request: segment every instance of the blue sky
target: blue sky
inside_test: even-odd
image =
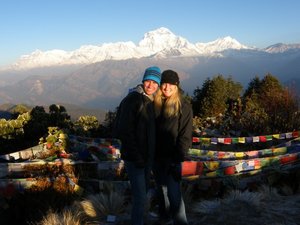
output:
[[[300,0],[251,0],[247,1],[239,0],[153,0],[149,1],[139,0],[1,0],[0,13],[0,67],[14,62],[22,55],[29,54],[37,49],[44,51],[58,49],[69,51],[77,49],[83,45],[100,45],[107,42],[132,41],[137,44],[143,37],[144,33],[162,27],[170,29],[174,34],[184,37],[193,43],[198,42],[209,42],[221,37],[229,36],[248,46],[263,48],[276,43],[300,43]]]

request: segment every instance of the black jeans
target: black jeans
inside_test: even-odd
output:
[[[157,187],[157,191],[159,208],[159,212],[161,219],[165,219],[169,216],[171,216],[175,225],[186,225],[188,224],[186,216],[185,207],[182,196],[181,189],[181,175],[182,167],[181,163],[159,162],[155,162],[153,168],[153,172]]]

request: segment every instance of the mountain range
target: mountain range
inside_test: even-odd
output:
[[[300,44],[288,44],[278,43],[262,49],[243,45],[233,38],[228,36],[206,43],[191,43],[186,39],[173,33],[169,29],[162,27],[146,33],[138,44],[130,42],[105,43],[99,46],[89,45],[82,46],[74,51],[55,50],[45,51],[36,50],[30,54],[22,56],[13,64],[0,68],[0,104],[6,103],[36,105],[49,105],[55,103],[63,103],[77,105],[81,107],[100,108],[106,110],[113,110],[131,87],[141,82],[144,70],[149,66],[156,65],[163,69],[172,69],[178,72],[181,80],[181,85],[185,92],[192,96],[195,89],[202,86],[204,80],[215,75],[221,74],[226,77],[230,76],[235,81],[240,82],[245,88],[255,76],[262,77],[269,73],[278,78],[283,84],[291,86],[296,90],[300,91]]]

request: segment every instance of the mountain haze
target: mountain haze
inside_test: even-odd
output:
[[[162,70],[167,69],[174,69],[180,74],[182,88],[191,95],[196,87],[201,87],[204,80],[209,77],[219,74],[230,76],[236,81],[240,82],[245,86],[256,76],[263,77],[266,73],[270,73],[286,84],[292,82],[299,86],[300,60],[300,44],[275,44],[263,49],[245,46],[229,36],[206,43],[191,43],[186,39],[172,33],[169,29],[163,27],[156,30],[147,32],[138,44],[130,42],[105,43],[98,46],[88,45],[82,46],[78,49],[70,52],[59,50],[42,51],[37,50],[30,54],[22,56],[13,64],[6,67],[0,68],[0,103],[23,103],[31,105],[42,105],[63,102],[88,107],[107,109],[114,109],[127,92],[129,88],[141,82],[142,76],[145,68],[152,65],[160,66]]]

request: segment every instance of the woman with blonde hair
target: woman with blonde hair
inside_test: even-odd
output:
[[[183,97],[182,92],[179,86],[179,76],[174,70],[167,70],[162,73],[160,89],[157,92],[154,99],[154,103],[156,118],[156,145],[153,172],[157,187],[159,210],[159,214],[162,221],[168,219],[170,216],[174,225],[183,225],[188,224],[186,216],[184,203],[182,198],[181,189],[181,181],[182,163],[185,159],[186,154],[192,143],[192,118],[193,116],[191,104]]]

